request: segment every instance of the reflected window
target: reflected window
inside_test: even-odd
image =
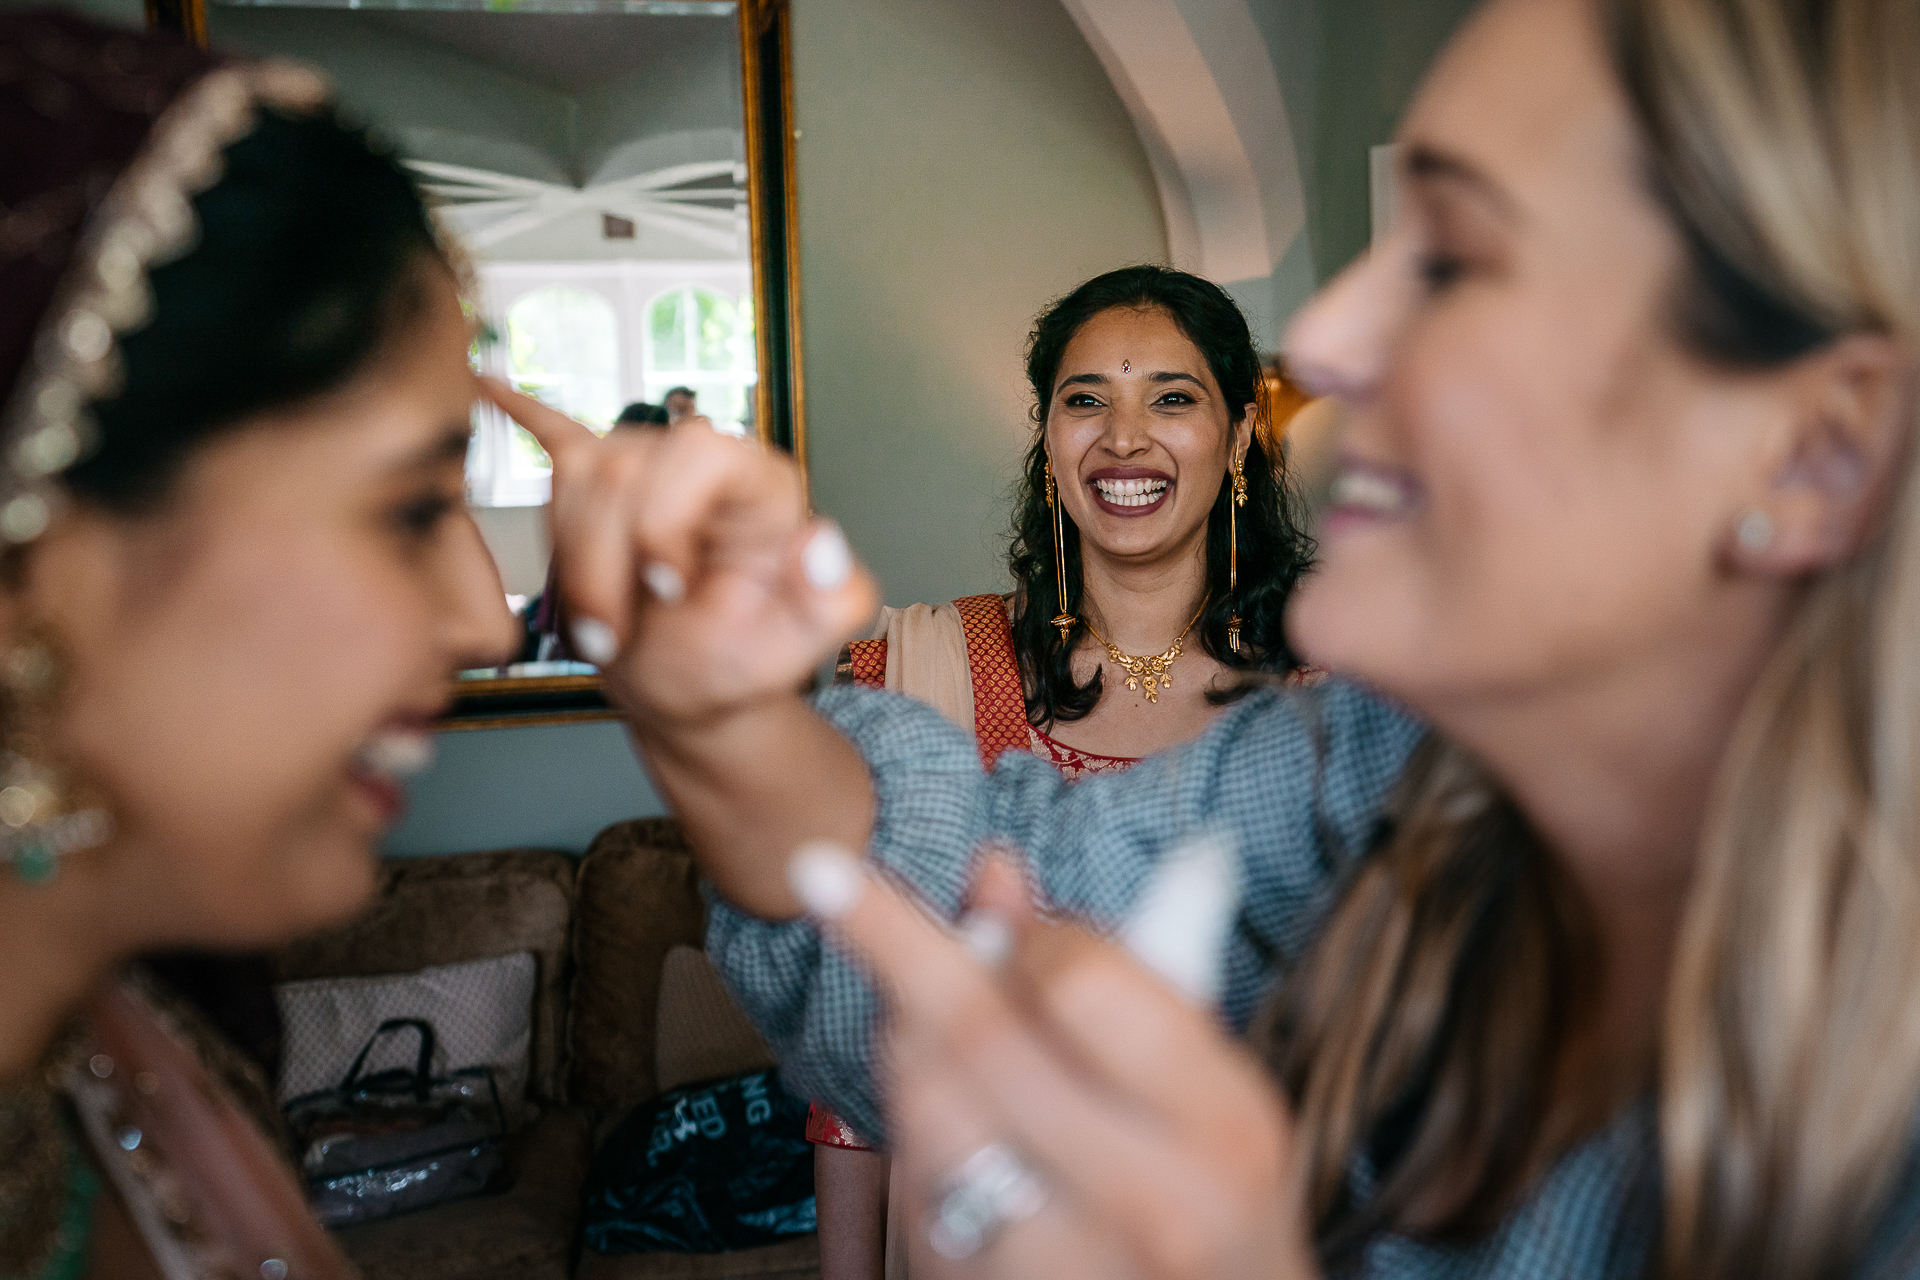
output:
[[[497,376],[598,431],[607,431],[620,411],[620,318],[613,304],[599,292],[570,285],[552,285],[524,294],[508,308],[498,332],[489,344],[476,343],[472,356],[476,370]],[[492,409],[476,409],[476,433],[468,461],[470,500],[482,506],[538,505],[549,500],[551,462],[532,436]]]
[[[698,408],[721,430],[744,435],[751,431],[751,396],[756,377],[754,326],[751,297],[734,298],[706,287],[684,286],[659,295],[648,307],[645,332],[645,398],[659,404],[675,386],[684,386],[696,392]]]
[[[516,301],[507,313],[507,355],[511,379],[518,388],[601,432],[609,429],[621,409],[619,366],[619,321],[613,304],[599,293],[574,286],[558,285],[535,290]]]

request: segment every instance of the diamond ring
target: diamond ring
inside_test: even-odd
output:
[[[1032,1216],[1047,1202],[1046,1184],[1007,1146],[996,1141],[981,1148],[945,1176],[937,1185],[926,1236],[936,1253],[951,1261],[965,1260],[987,1244],[1004,1227]]]

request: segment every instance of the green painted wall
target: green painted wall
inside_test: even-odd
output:
[[[63,0],[60,6],[102,21],[117,22],[138,27],[145,27],[144,0]],[[50,0],[0,0],[0,9],[16,9],[41,7]]]
[[[1033,317],[1047,301],[1101,271],[1167,256],[1158,194],[1131,118],[1063,6],[1044,0],[795,0],[794,59],[809,460],[816,506],[841,522],[894,605],[1003,589],[1010,486],[1030,431],[1021,352]]]
[[[1366,247],[1370,237],[1369,146],[1389,142],[1431,59],[1478,0],[1319,0],[1317,18],[1319,56],[1304,70],[1315,82],[1309,86],[1297,83],[1304,77],[1296,58],[1276,56],[1276,65],[1296,82],[1294,92],[1311,92],[1313,141],[1308,184],[1309,223],[1316,276],[1324,284]],[[1254,0],[1269,10],[1284,7],[1289,0]]]

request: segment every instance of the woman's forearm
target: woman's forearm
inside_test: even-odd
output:
[[[703,870],[721,894],[742,911],[771,920],[791,919],[804,910],[789,888],[784,868],[794,848],[807,840],[828,839],[855,850],[866,847],[874,824],[875,794],[866,765],[850,743],[799,695],[758,701],[696,728],[633,722],[633,741],[699,856]]]

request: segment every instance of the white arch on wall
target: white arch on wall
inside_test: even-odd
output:
[[[1305,199],[1287,111],[1267,45],[1244,0],[1062,0],[1104,66],[1136,124],[1159,188],[1173,263],[1226,285],[1270,276],[1305,229]]]

